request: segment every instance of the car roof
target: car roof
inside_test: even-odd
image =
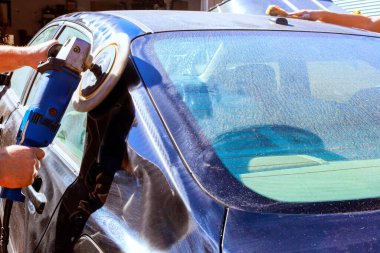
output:
[[[103,33],[108,30],[122,32],[126,33],[132,39],[142,34],[172,31],[211,30],[263,30],[286,31],[299,31],[316,32],[337,33],[373,36],[379,37],[379,34],[357,29],[323,23],[287,18],[289,25],[284,25],[276,24],[276,17],[245,14],[218,13],[212,12],[190,11],[157,11],[149,10],[135,11],[129,10],[127,11],[82,12],[69,14],[60,17],[56,20],[79,22],[90,28],[93,33]]]

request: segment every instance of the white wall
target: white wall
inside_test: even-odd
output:
[[[361,11],[362,14],[368,16],[380,16],[380,1],[378,0],[333,0],[333,2],[348,12],[357,11],[355,10]]]

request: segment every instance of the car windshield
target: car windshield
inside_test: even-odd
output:
[[[145,69],[141,74],[162,115],[167,115],[166,123],[185,159],[188,153],[195,153],[194,157],[219,160],[225,169],[244,187],[267,199],[289,203],[323,202],[367,199],[380,197],[380,39],[373,37],[324,33],[257,31],[204,31],[200,32],[177,32],[156,34],[143,37],[133,52],[138,68]],[[216,156],[204,155],[205,151],[188,148],[192,138],[205,138]],[[194,171],[214,170],[209,162],[198,163]],[[198,132],[189,134],[184,125],[193,125],[192,130]],[[181,116],[174,118],[168,115],[175,112]],[[166,96],[170,102],[163,102],[162,93]],[[223,184],[214,180],[212,184]]]

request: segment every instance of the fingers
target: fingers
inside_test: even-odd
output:
[[[35,49],[46,51],[47,50],[52,46],[59,43],[58,40],[51,40],[38,44],[31,46]]]
[[[38,148],[33,149],[35,150],[34,153],[35,157],[39,160],[43,159],[44,155],[45,157],[45,153],[42,149]]]
[[[46,42],[42,44],[41,43],[41,47],[45,50],[48,49],[46,50],[50,49],[53,45],[58,44],[59,44],[59,41],[57,40],[50,40]]]
[[[276,16],[287,17],[288,15],[288,13],[284,10],[282,9],[278,6],[274,5],[270,5],[270,7],[269,5],[266,11],[266,14],[272,16]]]
[[[7,147],[0,150],[0,186],[11,188],[20,188],[32,184],[39,171],[41,164],[40,160],[45,156],[45,152],[41,148],[28,147],[16,145],[12,145]]]
[[[51,46],[59,43],[59,41],[57,40],[50,40],[46,42],[49,46]]]
[[[28,57],[25,58],[27,62],[26,61],[26,65],[36,68],[40,63],[46,61],[48,57],[48,52],[50,48],[54,45],[60,43],[56,40],[50,40],[43,43],[27,47],[25,47],[26,52],[28,56]]]
[[[34,158],[35,156],[34,161],[35,161],[34,166],[34,172],[35,172],[33,176],[33,180],[37,175],[39,168],[40,170],[41,164],[40,160],[45,156],[45,153],[42,149],[38,148],[34,148]]]
[[[40,169],[41,165],[41,164],[40,160],[36,159],[35,160],[34,166],[35,170],[39,171],[38,170]]]
[[[28,157],[32,158],[36,158],[39,160],[43,159],[43,158],[45,155],[45,153],[41,148],[29,147],[18,145],[12,145],[4,148],[4,149],[8,156],[13,157],[13,159],[17,160],[18,159],[24,159]]]
[[[44,52],[46,52],[46,56],[49,57],[50,55],[49,56],[49,51],[54,47],[52,46],[59,44],[59,41],[57,40],[51,40],[46,42],[46,46],[44,48]]]

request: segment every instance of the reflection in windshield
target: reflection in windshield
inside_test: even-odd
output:
[[[270,198],[288,202],[329,201],[366,198],[380,196],[380,190],[368,192],[364,189],[374,187],[374,181],[368,181],[368,177],[380,179],[380,173],[372,175],[373,171],[363,169],[369,161],[380,159],[380,130],[378,126],[380,118],[380,69],[378,62],[380,51],[378,39],[359,36],[289,32],[267,32],[249,31],[229,32],[197,32],[161,34],[153,37],[146,45],[153,52],[147,57],[164,76],[161,87],[156,85],[153,90],[159,87],[173,99],[178,95],[201,131],[211,144],[220,160],[233,176],[252,190]],[[289,181],[276,181],[276,187],[272,187],[256,189],[257,182],[246,179],[259,171],[252,170],[250,164],[255,163],[255,158],[274,157],[276,164],[283,158],[283,163],[289,163],[289,159],[306,162],[307,172],[311,175],[317,175],[309,180],[310,186],[302,184],[303,177],[294,177]],[[340,173],[323,174],[330,178],[335,177],[326,184],[324,177],[317,177],[318,172],[326,162],[334,165],[324,167]],[[283,191],[291,180],[295,188],[289,196],[278,196],[272,192],[277,187]],[[358,194],[352,195],[352,191],[346,191],[337,199],[324,193],[330,190],[347,189],[350,185]],[[286,167],[287,173],[299,173],[300,167],[279,165],[276,170],[281,174]],[[354,168],[364,174],[359,182]],[[174,122],[172,131],[178,131],[178,122]],[[322,161],[312,166],[306,160]],[[260,185],[270,185],[270,181],[262,181]],[[186,144],[178,143],[181,148],[186,150]],[[340,177],[351,180],[339,181]],[[350,161],[360,161],[353,165]],[[272,172],[267,177],[276,175]],[[149,77],[146,81],[149,88]],[[179,106],[173,103],[173,107]]]

